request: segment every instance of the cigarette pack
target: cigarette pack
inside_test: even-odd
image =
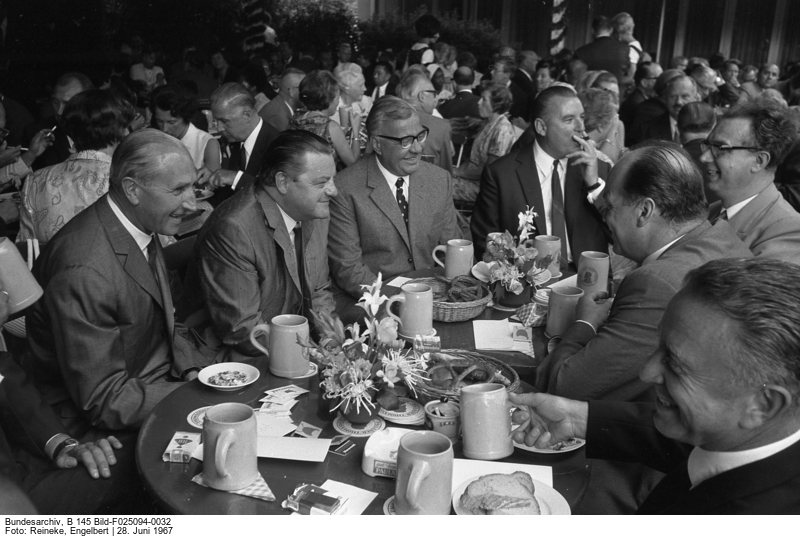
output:
[[[187,432],[177,431],[174,435],[162,456],[163,462],[169,462],[188,463],[191,459],[192,454],[200,443],[201,433],[197,432]]]
[[[326,490],[312,484],[302,484],[282,503],[282,507],[290,509],[304,515],[331,515],[338,514],[343,508],[346,503],[347,499],[339,496],[333,496]]]

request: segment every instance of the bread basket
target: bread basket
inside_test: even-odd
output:
[[[491,298],[491,294],[487,288],[482,283],[479,287],[481,295],[478,299],[467,302],[448,302],[433,300],[433,320],[444,322],[460,322],[469,320],[474,318],[481,314],[486,307]],[[424,278],[415,279],[408,283],[420,283],[428,285],[432,288],[434,296],[446,292],[449,285],[447,281],[439,278],[428,277]]]

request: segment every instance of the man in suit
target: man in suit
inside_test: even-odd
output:
[[[536,75],[536,65],[540,58],[536,52],[529,50],[523,50],[518,53],[516,59],[517,65],[517,69],[511,81],[522,89],[528,97],[528,101],[532,102],[535,98],[537,92],[537,88],[534,79]]]
[[[396,89],[397,96],[413,107],[422,126],[429,131],[423,145],[421,159],[428,163],[434,164],[452,174],[453,149],[451,128],[449,122],[432,115],[437,103],[436,93],[430,80],[424,74],[413,71],[403,76]]]
[[[636,69],[634,76],[635,89],[622,103],[620,107],[619,114],[620,118],[626,126],[626,132],[632,130],[635,111],[637,106],[648,99],[656,97],[655,87],[655,83],[658,77],[663,71],[660,65],[655,62],[642,62]]]
[[[449,120],[455,118],[471,117],[481,119],[480,113],[478,108],[479,96],[473,94],[472,90],[474,79],[474,71],[468,67],[462,66],[455,71],[453,78],[456,88],[456,94],[453,98],[442,103],[438,109],[444,119]]]
[[[210,362],[185,336],[185,330],[174,321],[168,278],[156,234],[175,235],[184,216],[197,210],[193,189],[197,175],[188,152],[178,139],[152,129],[145,129],[128,136],[117,148],[112,159],[109,193],[69,221],[49,242],[34,266],[34,275],[44,290],[44,298],[32,306],[26,320],[31,356],[26,365],[45,401],[57,411],[70,435],[81,440],[92,439],[101,431],[126,431],[133,435],[158,402],[182,384],[174,381],[189,379]]]
[[[659,333],[659,345],[640,372],[641,380],[653,385],[657,402],[640,404],[604,401],[580,402],[540,393],[509,396],[514,404],[527,406],[534,412],[532,426],[515,434],[516,440],[541,448],[572,437],[586,438],[586,457],[642,463],[668,473],[639,508],[638,514],[796,514],[800,508],[800,379],[797,374],[798,331],[791,328],[800,325],[800,295],[797,284],[800,267],[791,263],[759,259],[729,259],[712,261],[689,273],[684,288],[673,298],[664,314]],[[529,418],[529,412],[516,412],[515,423]]]
[[[614,29],[609,18],[604,16],[598,16],[593,20],[592,27],[594,37],[593,41],[575,50],[575,56],[585,62],[589,70],[603,70],[611,72],[621,82],[630,70],[629,46],[611,36]]]
[[[366,121],[373,153],[337,174],[335,181],[340,194],[331,202],[331,216],[328,240],[328,253],[337,309],[343,321],[350,322],[347,311],[362,294],[361,285],[371,284],[381,272],[385,281],[405,272],[434,266],[430,253],[435,246],[461,236],[456,220],[451,175],[440,168],[420,161],[427,132],[415,109],[401,99],[389,96],[376,102]]]
[[[534,143],[517,149],[486,166],[482,174],[481,185],[472,216],[471,226],[476,258],[480,259],[485,248],[486,236],[492,232],[518,229],[518,214],[530,206],[536,213],[537,234],[558,235],[562,241],[561,265],[578,260],[582,252],[587,250],[607,252],[609,238],[600,214],[593,204],[593,200],[602,189],[602,178],[608,176],[609,165],[598,161],[593,146],[584,140],[583,108],[574,91],[562,86],[553,86],[541,92],[533,104],[531,118],[535,136]]]
[[[371,95],[373,102],[386,95],[394,95],[397,84],[394,80],[394,71],[391,63],[386,61],[380,61],[375,64],[373,75],[374,90]]]
[[[321,138],[307,131],[291,130],[280,134],[272,145],[257,179],[233,196],[224,206],[213,213],[199,233],[184,292],[188,311],[202,311],[198,319],[209,320],[192,323],[197,329],[204,329],[209,345],[221,351],[226,360],[260,356],[261,352],[250,343],[249,333],[256,324],[269,323],[273,317],[283,314],[299,314],[311,319],[311,309],[331,313],[334,308],[329,286],[327,244],[329,201],[338,194],[334,183],[335,167],[329,145]]]
[[[698,65],[691,71],[690,75],[696,83],[700,101],[707,103],[713,107],[726,108],[745,100],[746,98],[743,93],[738,92],[734,87],[720,79],[715,70],[705,65]]]
[[[630,147],[639,142],[637,138],[641,130],[642,123],[662,115],[669,112],[662,97],[667,88],[667,84],[674,78],[685,75],[683,72],[672,68],[661,73],[657,78],[653,87],[656,96],[647,99],[638,104],[634,110],[632,124],[630,129],[626,129],[626,146]]]
[[[280,86],[278,95],[263,107],[258,113],[265,123],[269,125],[278,133],[286,130],[292,118],[300,103],[299,98],[299,84],[305,76],[306,72],[291,68],[287,68],[284,72],[280,80]]]
[[[493,82],[508,87],[511,93],[513,102],[509,114],[510,119],[520,119],[527,127],[530,111],[529,94],[512,81],[517,68],[516,64],[513,60],[506,58],[498,58],[494,64],[491,73],[491,78]],[[481,90],[475,89],[477,93]]]
[[[263,120],[256,111],[255,99],[245,87],[237,83],[225,83],[211,94],[211,109],[220,131],[229,144],[230,152],[230,159],[227,166],[212,173],[208,180],[209,184],[214,187],[230,186],[230,189],[220,188],[215,193],[214,200],[215,206],[231,196],[232,192],[240,189],[252,182],[259,171],[263,157],[272,140],[277,136],[278,132],[275,128]]]
[[[706,187],[720,198],[709,209],[709,220],[726,219],[755,256],[776,259],[800,264],[800,215],[781,195],[774,183],[775,171],[789,150],[794,136],[793,125],[784,108],[772,102],[748,102],[728,110],[719,120],[709,136],[700,159],[705,168]]]
[[[685,75],[672,78],[667,84],[661,99],[666,107],[666,112],[641,124],[635,139],[635,143],[643,142],[649,140],[662,140],[680,143],[680,134],[677,127],[677,117],[680,110],[687,103],[699,101],[700,99],[696,83],[692,77]]]
[[[62,114],[66,105],[74,95],[93,87],[90,79],[81,73],[69,72],[61,76],[56,83],[50,102],[53,112],[52,116],[45,117],[29,125],[25,131],[25,137],[30,143],[35,135],[44,129],[56,129],[53,133],[54,141],[52,145],[48,147],[42,155],[37,158],[32,167],[35,170],[55,165],[63,162],[72,154],[70,144],[62,119]]]

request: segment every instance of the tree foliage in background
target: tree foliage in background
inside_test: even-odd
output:
[[[286,40],[295,47],[304,42],[313,45],[318,52],[325,50],[335,51],[340,42],[349,42],[354,46],[358,45],[360,32],[356,13],[353,4],[344,0],[273,0],[271,4],[275,25],[279,40]]]
[[[437,15],[442,25],[440,33],[440,41],[456,47],[460,51],[471,51],[478,60],[479,66],[485,68],[493,62],[492,56],[502,44],[499,31],[488,21],[469,22],[461,19],[457,12]],[[417,40],[414,25],[415,20],[425,12],[425,8],[403,15],[395,14],[368,21],[363,21],[359,24],[361,32],[361,46],[374,46],[377,50],[392,49],[396,54],[411,47]]]

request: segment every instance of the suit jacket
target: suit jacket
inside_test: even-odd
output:
[[[262,355],[251,343],[248,335],[255,324],[266,323],[279,314],[302,314],[302,291],[294,248],[278,205],[268,191],[258,183],[251,183],[212,213],[198,235],[182,301],[187,312],[204,309],[216,336],[223,345],[225,358]],[[306,275],[314,308],[330,313],[334,308],[329,289],[329,277],[326,253],[328,225],[327,219],[302,222]]]
[[[270,125],[279,133],[285,131],[288,127],[293,115],[282,96],[279,93],[278,96],[265,105],[259,112],[259,114],[266,124]]]
[[[519,227],[518,213],[525,211],[527,206],[532,207],[538,215],[535,220],[538,234],[545,234],[546,228],[545,213],[537,170],[533,155],[533,146],[529,145],[518,149],[484,167],[480,189],[473,211],[471,226],[476,259],[481,259],[485,248],[487,234],[507,230],[515,235]],[[577,167],[568,165],[563,195],[568,239],[570,243],[573,259],[577,261],[583,251],[608,251],[609,235],[599,211],[588,201],[586,187]],[[608,177],[610,166],[598,160],[598,171],[601,178]]]
[[[481,98],[477,96],[470,91],[459,91],[453,98],[440,104],[438,108],[444,119],[467,117],[481,118],[477,104]]]
[[[426,113],[420,111],[418,113],[422,127],[427,127],[430,131],[423,147],[422,157],[425,161],[436,165],[452,174],[453,149],[451,128],[449,122]]]
[[[636,514],[713,514],[720,515],[743,514],[797,514],[800,510],[800,443],[796,443],[769,457],[722,473],[708,479],[691,489],[686,462],[692,447],[666,438],[655,429],[652,419],[655,410],[652,404],[635,404],[610,402],[590,402],[586,451],[587,457],[639,462],[668,473],[647,498]]]
[[[136,429],[161,399],[181,384],[174,381],[190,368],[203,367],[211,363],[183,335],[181,327],[174,324],[173,312],[164,310],[162,291],[148,262],[131,235],[112,211],[106,194],[67,223],[49,242],[34,266],[34,275],[44,290],[44,297],[32,306],[26,318],[28,340],[31,350],[28,370],[47,403],[54,407],[71,434],[79,438],[91,427],[112,430]]]
[[[635,143],[638,143],[653,139],[658,140],[673,141],[672,131],[669,114],[666,113],[648,120],[640,124],[637,134],[635,136]]]
[[[508,87],[512,97],[512,103],[509,112],[509,118],[521,118],[526,122],[530,122],[530,99],[528,94],[514,82],[511,82]]]
[[[363,158],[353,165],[338,173],[335,180],[339,193],[331,202],[331,215],[328,242],[328,254],[334,285],[352,297],[361,297],[362,291],[360,285],[372,284],[378,273],[382,273],[384,281],[403,273],[434,266],[431,254],[434,247],[451,239],[462,237],[457,225],[453,197],[452,177],[438,167],[422,162],[409,179],[409,226],[405,225],[399,206],[377,164],[377,157],[373,154]]]
[[[526,93],[530,103],[534,100],[537,93],[537,87],[535,81],[523,72],[519,67],[511,81]]]
[[[253,183],[261,168],[261,164],[269,146],[279,133],[275,128],[266,121],[262,121],[261,129],[257,137],[252,151],[247,161],[247,165],[240,180],[237,184],[235,190],[238,191]],[[243,142],[237,142],[230,145],[230,157],[226,169],[237,171],[241,170],[241,149]],[[233,190],[226,188],[216,189],[212,202],[215,207],[233,195]]]
[[[762,257],[800,264],[800,215],[781,195],[774,183],[771,183],[739,212],[729,219],[729,223],[756,257]],[[722,209],[722,201],[717,201],[709,207],[709,220],[714,221]]]
[[[630,67],[629,49],[628,45],[620,41],[609,36],[598,37],[593,41],[579,48],[575,52],[575,57],[586,63],[588,70],[605,70],[610,72],[615,75],[620,83],[627,73]]]
[[[647,99],[647,97],[642,89],[637,87],[621,104],[619,112],[619,116],[626,128],[626,136],[630,136],[628,134],[633,127],[633,123],[636,107]]]
[[[681,289],[686,273],[714,259],[743,257],[750,258],[752,254],[725,221],[718,221],[714,226],[705,220],[672,245],[657,259],[630,272],[621,283],[606,323],[597,333],[584,323],[575,323],[567,330],[558,346],[546,357],[536,372],[536,390],[579,400],[597,399],[630,401],[649,399],[649,386],[639,379],[639,369],[658,346],[658,325],[669,301]]]
[[[397,80],[396,82],[394,75],[388,82],[386,87],[385,92],[381,97],[388,95],[395,95],[397,84]],[[375,93],[376,87],[373,87],[368,93],[373,100],[373,104],[377,99]]]
[[[642,137],[642,126],[645,122],[658,117],[664,114],[668,114],[668,109],[662,100],[658,98],[650,98],[640,103],[636,108],[634,112],[632,125],[630,129],[626,129],[626,146],[630,147],[644,140]]]

